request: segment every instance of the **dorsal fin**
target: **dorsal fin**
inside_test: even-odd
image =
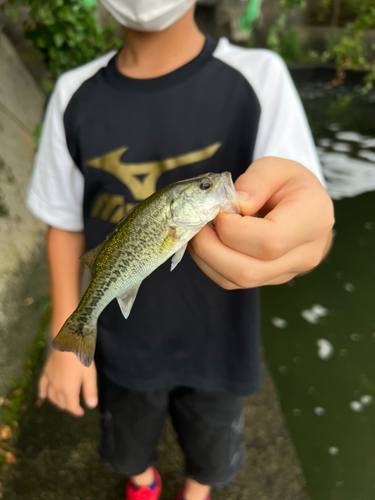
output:
[[[93,249],[87,252],[80,257],[80,261],[81,260],[88,266],[91,271],[93,267],[97,257],[103,245],[103,242],[97,246]]]

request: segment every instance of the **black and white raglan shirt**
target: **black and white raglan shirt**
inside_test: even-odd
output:
[[[222,39],[217,43],[208,37],[204,47],[198,56],[186,65],[164,76],[143,80],[126,77],[117,70],[115,51],[63,75],[58,81],[48,107],[27,204],[35,216],[51,226],[69,231],[84,231],[88,250],[99,244],[129,209],[165,185],[209,172],[231,171],[234,181],[256,158],[274,156],[297,161],[312,171],[324,183],[314,145],[302,105],[283,61],[271,51],[239,48]],[[117,384],[139,392],[166,387],[189,386],[204,390],[248,394],[258,390],[261,381],[260,310],[258,289],[226,291],[215,284],[197,267],[187,252],[182,261],[171,274],[169,262],[162,265],[143,282],[129,318],[125,320],[115,299],[102,313],[98,322],[98,339],[95,359],[98,370]]]

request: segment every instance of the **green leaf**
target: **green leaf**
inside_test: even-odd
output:
[[[61,47],[64,43],[65,40],[63,35],[60,33],[56,33],[55,35],[54,33],[53,39],[55,43],[56,47]]]

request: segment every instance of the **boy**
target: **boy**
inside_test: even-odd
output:
[[[194,0],[143,1],[139,0],[101,0],[124,27],[125,44],[118,54],[112,53],[60,77],[50,101],[28,201],[31,211],[49,225],[47,242],[53,306],[52,333],[54,337],[79,302],[80,255],[100,243],[122,217],[133,206],[166,184],[208,172],[231,171],[241,196],[242,216],[222,214],[215,220],[215,229],[207,225],[191,242],[189,252],[172,274],[164,264],[143,282],[129,319],[125,321],[115,300],[99,317],[96,362],[103,427],[101,456],[120,473],[130,477],[125,498],[133,500],[157,500],[162,484],[153,464],[157,442],[168,410],[171,414],[186,460],[187,480],[178,498],[185,500],[203,500],[209,497],[210,487],[230,483],[242,466],[246,457],[240,445],[243,422],[241,396],[257,391],[261,382],[258,286],[283,283],[317,265],[329,249],[333,222],[332,203],[322,185],[319,164],[303,110],[285,66],[277,56],[266,50],[249,50],[231,46],[225,39],[216,42],[200,33],[194,22]],[[40,382],[40,396],[77,416],[84,414],[78,402],[81,386],[86,405],[93,408],[97,402],[95,366],[84,368],[71,353],[53,352],[49,355]],[[260,211],[265,218],[249,217]]]

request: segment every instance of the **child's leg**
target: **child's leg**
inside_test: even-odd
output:
[[[203,485],[194,480],[190,478],[187,478],[183,490],[183,500],[205,500],[209,495],[211,487],[207,485]]]
[[[133,478],[138,486],[143,486],[149,479],[151,484],[154,479],[151,467],[157,457],[156,449],[168,409],[168,390],[151,391],[146,393],[130,391],[117,385],[102,375],[98,373],[99,391],[99,404],[102,416],[102,441],[100,451],[101,458],[112,466],[112,468],[122,475]]]
[[[204,391],[186,388],[179,388],[170,393],[170,411],[186,461],[186,468],[188,477],[183,492],[183,500],[204,500],[208,495],[210,486],[222,486],[232,481],[245,463],[246,455],[241,445],[244,420],[242,398],[234,395],[221,393],[208,393]]]
[[[152,485],[155,480],[155,476],[153,467],[148,467],[143,473],[136,476],[131,477],[132,482],[136,485],[139,486],[148,486]]]

